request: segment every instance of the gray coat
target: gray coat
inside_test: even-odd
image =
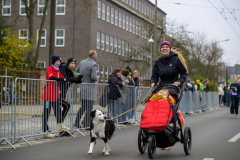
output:
[[[129,84],[129,81],[127,77],[122,75],[121,76],[121,80],[124,81],[125,85],[125,87],[120,87],[121,96],[123,96],[117,100],[119,100],[119,103],[125,104],[128,94],[128,91],[129,89],[127,85]]]
[[[84,76],[83,77],[84,80],[80,86],[80,99],[83,99],[95,101],[96,99],[96,93],[95,82],[98,81],[97,72],[97,64],[94,59],[90,58],[88,58],[80,62],[79,66],[77,67],[76,72],[80,73]]]

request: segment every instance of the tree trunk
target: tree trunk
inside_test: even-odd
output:
[[[27,14],[28,18],[28,23],[29,27],[28,34],[28,42],[31,46],[31,48],[32,49],[28,50],[27,61],[28,68],[32,68],[30,69],[34,68],[32,61],[33,53],[33,47],[34,49],[33,42],[33,36],[34,22],[33,17],[34,5],[33,0],[30,0],[29,5],[28,16]]]
[[[55,16],[56,4],[56,0],[51,0],[51,6],[50,21],[50,39],[49,54],[49,67],[52,63],[51,64],[52,57],[54,55],[55,39]]]
[[[39,31],[38,32],[38,40],[36,41],[38,41],[37,45],[36,52],[34,59],[34,63],[32,64],[37,64],[38,59],[39,55],[39,49],[41,42],[41,36],[43,29],[45,21],[47,9],[48,8],[48,4],[49,0],[46,0],[45,6],[44,9],[42,18]]]

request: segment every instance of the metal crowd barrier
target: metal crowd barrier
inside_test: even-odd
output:
[[[11,147],[15,149],[14,144],[21,140],[23,140],[30,145],[31,145],[27,138],[38,136],[45,137],[56,135],[60,136],[67,132],[70,136],[74,137],[73,133],[77,132],[85,136],[81,130],[90,128],[90,111],[97,109],[103,111],[110,119],[133,108],[139,104],[146,96],[150,88],[151,87],[144,87],[126,86],[119,89],[122,97],[116,100],[109,100],[109,91],[110,89],[108,84],[76,84],[59,82],[48,80],[21,78],[16,78],[15,80],[11,77],[0,76],[0,103],[0,121],[0,144],[4,142],[8,143]],[[179,108],[183,113],[190,113],[218,107],[218,93],[213,92],[203,93],[201,99],[199,92],[192,92],[188,91],[183,93],[183,96]],[[136,121],[140,122],[141,115],[146,105],[142,105],[136,109],[113,120],[119,129],[125,122],[132,123]],[[70,130],[61,131],[64,128]]]
[[[13,93],[11,93],[13,87],[14,81],[13,77],[5,76],[0,76],[0,87],[1,85],[0,92],[0,143],[1,145],[4,141],[8,143],[11,147],[15,149],[16,148],[12,145],[14,137],[13,133],[14,133],[13,127],[15,126],[13,122],[13,112],[14,114],[13,103],[14,99],[12,98],[14,97]]]

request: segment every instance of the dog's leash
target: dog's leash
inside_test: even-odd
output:
[[[135,107],[117,116],[111,119],[107,119],[108,121],[113,120],[129,112],[138,108],[139,106],[144,105],[146,104],[149,98],[149,95],[152,91],[154,87],[151,87],[145,98],[144,98],[142,102],[141,102]]]

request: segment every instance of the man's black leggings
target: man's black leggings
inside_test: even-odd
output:
[[[237,98],[231,97],[232,104],[230,110],[231,114],[234,114],[234,110],[236,115],[237,113],[238,115],[239,103],[239,98]]]

